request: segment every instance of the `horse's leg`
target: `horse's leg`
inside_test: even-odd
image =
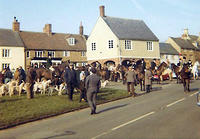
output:
[[[145,92],[145,81],[143,79],[143,86]]]
[[[187,86],[189,86],[187,88],[189,93],[190,91],[190,80],[188,78],[187,82]]]
[[[142,92],[142,81],[140,79],[139,81],[141,89]]]

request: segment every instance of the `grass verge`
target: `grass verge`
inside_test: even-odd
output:
[[[0,98],[0,129],[3,129],[15,126],[21,124],[41,119],[49,117],[58,115],[64,113],[88,107],[87,103],[83,101],[79,104],[79,94],[74,94],[73,101],[68,101],[68,95],[58,96],[56,94],[52,96],[42,95],[36,95],[34,99],[28,100],[25,95],[23,96],[15,96],[11,97],[7,96]],[[124,90],[111,89],[105,88],[100,91],[97,96],[97,104],[100,104],[128,97],[130,95]]]

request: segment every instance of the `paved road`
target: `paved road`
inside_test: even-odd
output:
[[[65,114],[55,117],[30,123],[6,130],[0,131],[0,139],[131,139],[135,138],[140,139],[200,139],[200,108],[196,104],[196,98],[195,94],[199,88],[200,81],[196,81],[191,84],[191,93],[184,93],[183,88],[181,84],[178,85],[173,83],[155,87],[157,91],[134,98],[128,98],[97,106],[97,110],[98,114],[93,116],[89,115],[90,111],[89,109],[85,109],[78,111]]]

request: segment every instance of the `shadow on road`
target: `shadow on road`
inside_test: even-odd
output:
[[[115,109],[122,107],[124,107],[128,105],[129,104],[125,104],[121,105],[115,106],[101,110],[98,112],[97,111],[98,114],[103,112]]]
[[[47,137],[43,138],[40,139],[53,139],[59,137],[61,137],[69,135],[74,135],[76,133],[72,131],[65,131],[65,132],[60,134]]]

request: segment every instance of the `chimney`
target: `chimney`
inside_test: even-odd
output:
[[[100,15],[101,17],[105,17],[105,7],[103,6],[101,6],[99,7],[100,11]]]
[[[183,39],[189,39],[189,36],[188,29],[184,29],[184,32],[182,36]]]
[[[83,30],[82,21],[80,24],[79,30],[79,34],[82,35],[83,35]]]
[[[53,34],[52,33],[52,25],[50,24],[45,24],[45,27],[43,28],[43,32],[48,34],[49,35]]]
[[[15,31],[19,32],[20,30],[20,24],[16,18],[15,16],[14,18],[13,25],[12,26],[12,30]]]

